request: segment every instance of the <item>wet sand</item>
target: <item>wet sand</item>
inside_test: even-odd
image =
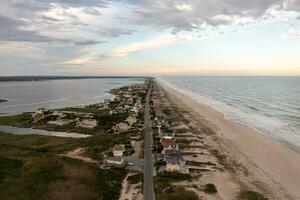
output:
[[[194,118],[198,118],[207,122],[206,125],[215,131],[218,138],[220,138],[223,142],[227,152],[240,161],[253,175],[267,186],[269,191],[272,192],[281,199],[284,194],[288,194],[285,199],[300,199],[300,155],[272,138],[267,137],[256,131],[244,125],[225,119],[223,114],[215,110],[210,107],[200,103],[190,97],[180,93],[160,82],[158,83],[164,88],[168,94],[178,106],[186,108]]]

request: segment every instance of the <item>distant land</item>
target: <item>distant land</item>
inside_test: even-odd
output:
[[[0,103],[8,102],[8,100],[6,99],[1,99],[0,97]]]
[[[146,78],[143,76],[0,76],[0,80],[1,82],[8,81],[35,81],[52,80],[56,80],[73,79],[90,79],[109,78]]]

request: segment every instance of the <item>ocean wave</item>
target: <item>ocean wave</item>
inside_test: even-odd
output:
[[[159,78],[158,81],[175,90],[181,93],[190,97],[198,102],[206,105],[222,113],[226,119],[245,125],[263,134],[285,142],[287,144],[291,144],[292,148],[300,152],[300,137],[298,128],[290,125],[290,121],[281,119],[271,116],[263,110],[253,106],[243,105],[238,101],[231,102],[229,103],[225,101],[220,101],[221,97],[217,99],[212,96],[206,96],[198,90],[198,92],[192,91],[191,86],[187,87],[183,86],[179,83],[175,83],[170,81]]]

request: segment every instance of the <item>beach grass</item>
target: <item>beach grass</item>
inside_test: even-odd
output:
[[[154,181],[155,189],[156,199],[161,200],[178,200],[180,199],[197,200],[199,199],[197,195],[194,192],[186,190],[184,187],[171,185],[173,182],[186,181],[190,181],[192,180],[192,176],[188,174],[172,173],[164,173],[164,175],[154,177]]]
[[[97,146],[101,147],[101,151],[108,148],[116,139],[102,137],[94,138],[85,138],[81,139],[52,137],[36,135],[14,135],[3,133],[0,134],[0,199],[5,199],[9,200],[18,199],[30,200],[41,199],[118,199],[121,183],[127,172],[120,170],[105,170],[99,169],[96,165],[78,160],[59,155],[66,151],[83,146],[90,148]],[[101,141],[96,141],[99,139],[104,139]]]
[[[139,182],[143,182],[143,174],[141,173],[137,173],[135,174],[134,174],[130,176],[128,176],[127,181],[131,184],[138,184]]]

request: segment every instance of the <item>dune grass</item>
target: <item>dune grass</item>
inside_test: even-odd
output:
[[[192,179],[191,175],[187,174],[171,173],[166,173],[162,176],[158,176],[154,178],[155,191],[156,197],[157,200],[179,200],[183,199],[188,200],[197,200],[199,199],[197,195],[194,192],[186,190],[184,187],[178,186],[174,186],[173,187],[172,182],[185,181],[191,181]]]
[[[19,199],[29,200],[46,199],[54,199],[58,200],[63,199],[118,199],[122,181],[127,173],[121,170],[104,170],[100,169],[94,164],[86,163],[82,161],[61,156],[59,154],[69,150],[83,146],[90,148],[99,147],[102,151],[108,149],[111,144],[115,142],[116,139],[102,137],[103,140],[98,141],[101,137],[79,139],[69,138],[51,137],[36,135],[15,135],[0,133],[0,199],[12,200]]]

